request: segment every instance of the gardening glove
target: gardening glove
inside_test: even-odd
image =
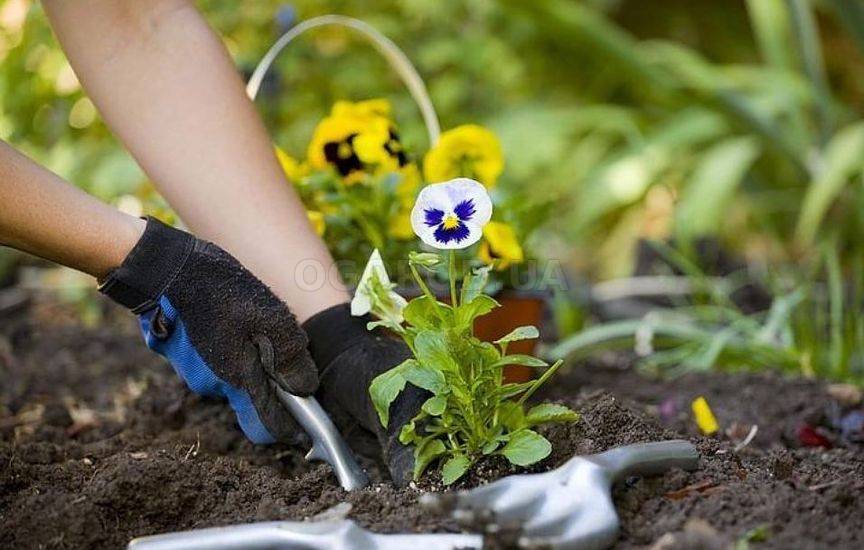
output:
[[[323,406],[344,431],[346,424],[356,423],[376,436],[393,481],[401,487],[411,481],[414,461],[412,448],[403,445],[397,440],[401,427],[419,413],[421,405],[432,395],[428,392],[409,384],[391,405],[388,428],[382,426],[369,396],[369,387],[377,376],[395,367],[413,355],[404,343],[380,329],[370,332],[365,326],[372,320],[369,316],[351,317],[349,304],[342,304],[320,312],[305,322],[303,327],[310,339],[310,351],[319,369],[320,387],[317,395]]]
[[[265,285],[229,254],[215,245],[168,226],[153,218],[148,218],[144,234],[120,266],[101,281],[99,290],[137,315],[148,347],[167,358],[192,391],[200,394],[227,398],[245,435],[254,443],[271,443],[277,440],[292,441],[300,431],[276,395],[274,383],[291,393],[302,396],[311,395],[318,387],[317,371],[307,350],[307,338],[287,306]],[[269,344],[276,353],[271,371],[267,372],[259,359],[259,347],[262,341]]]

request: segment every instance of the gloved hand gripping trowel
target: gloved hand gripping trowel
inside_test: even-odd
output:
[[[330,464],[342,488],[348,491],[359,489],[369,485],[369,479],[357,463],[353,454],[329,416],[314,397],[300,397],[283,390],[275,380],[277,375],[274,369],[274,356],[272,346],[268,338],[260,337],[255,339],[261,363],[268,375],[280,401],[289,411],[295,420],[311,439],[312,445],[306,456],[306,460],[321,460]]]

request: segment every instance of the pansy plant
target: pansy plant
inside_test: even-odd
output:
[[[338,101],[316,126],[303,159],[295,159],[276,146],[276,155],[286,176],[294,185],[308,211],[310,223],[327,244],[343,276],[350,284],[356,284],[357,268],[375,248],[389,268],[393,268],[405,257],[415,236],[411,217],[412,207],[424,182],[439,182],[456,178],[471,178],[488,190],[496,188],[505,164],[502,147],[496,135],[488,129],[474,124],[465,124],[445,131],[421,160],[403,144],[389,102],[383,98],[354,102]],[[521,280],[520,267],[527,259],[522,247],[535,226],[533,208],[525,208],[519,201],[507,200],[508,191],[498,191],[499,219],[488,223],[481,232],[473,230],[486,223],[484,210],[468,203],[452,205],[450,212],[437,207],[422,210],[425,242],[431,246],[461,249],[460,260],[478,265],[493,265],[490,286],[501,286]],[[424,201],[438,201],[436,187],[430,186]],[[437,279],[447,280],[446,268],[434,274]],[[406,274],[400,270],[393,273],[402,277]]]
[[[474,321],[500,305],[483,291],[489,276],[490,267],[480,268],[466,274],[462,280],[461,289],[457,289],[455,250],[472,245],[483,237],[483,228],[491,219],[492,205],[485,188],[474,180],[461,178],[428,186],[421,191],[411,213],[412,228],[424,243],[438,250],[449,250],[450,300],[447,304],[434,297],[421,274],[421,270],[435,270],[443,260],[436,252],[409,253],[409,268],[423,294],[406,303],[397,299],[379,257],[372,256],[352,305],[356,314],[370,312],[378,318],[369,327],[384,326],[401,336],[414,356],[377,377],[370,387],[370,394],[381,423],[388,426],[390,405],[409,383],[429,391],[431,395],[414,418],[401,428],[399,440],[404,444],[414,446],[414,479],[419,478],[432,463],[439,463],[444,483],[449,484],[459,479],[483,456],[501,455],[515,465],[528,466],[550,455],[552,445],[534,428],[550,422],[571,422],[578,419],[577,413],[560,404],[542,404],[526,409],[526,401],[561,365],[560,361],[551,366],[534,356],[508,353],[508,345],[514,341],[538,338],[537,328],[530,326],[520,327],[492,343],[479,340],[473,333]],[[524,365],[545,371],[534,380],[523,383],[504,383],[503,370],[506,365]]]

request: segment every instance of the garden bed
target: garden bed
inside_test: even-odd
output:
[[[371,488],[347,495],[341,491],[326,466],[304,463],[301,452],[285,446],[255,447],[244,440],[227,405],[189,394],[164,362],[144,348],[128,315],[111,308],[100,328],[85,328],[67,308],[47,300],[0,317],[0,548],[91,547],[118,548],[137,535],[260,520],[312,518],[347,500],[351,505],[349,516],[365,527],[382,532],[423,532],[456,530],[453,521],[428,516],[416,504],[422,490],[439,490],[434,480],[400,491],[384,482],[373,460],[363,459],[375,482]],[[767,548],[864,548],[864,448],[833,431],[831,419],[842,407],[820,383],[753,375],[694,374],[670,383],[645,381],[634,374],[625,355],[602,361],[572,367],[551,384],[546,397],[569,404],[584,415],[580,423],[546,429],[555,451],[539,468],[556,466],[575,454],[599,452],[616,445],[684,436],[691,438],[703,454],[701,470],[691,473],[673,471],[659,478],[632,480],[614,492],[622,523],[619,547],[723,548],[763,525],[768,539],[758,545]],[[689,416],[690,399],[705,394],[727,434],[709,438],[699,436]],[[510,466],[488,462],[459,486],[468,486],[509,473]],[[799,431],[805,423],[826,439],[832,448],[804,447]],[[732,452],[754,423],[759,432],[743,450]]]

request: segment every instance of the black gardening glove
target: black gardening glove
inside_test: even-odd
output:
[[[148,346],[167,358],[193,392],[227,398],[246,436],[255,443],[293,440],[298,431],[290,414],[281,404],[271,383],[276,383],[288,392],[303,396],[312,394],[318,387],[317,370],[307,350],[307,337],[286,305],[232,256],[217,246],[148,217],[144,234],[122,264],[100,283],[100,291],[137,314]],[[273,350],[272,368],[267,372],[258,357],[261,345]]]
[[[318,394],[323,406],[344,430],[346,423],[356,423],[376,436],[393,480],[398,485],[405,485],[411,480],[413,468],[413,449],[399,443],[398,436],[402,426],[411,420],[420,410],[421,405],[431,394],[410,384],[406,385],[405,389],[391,405],[389,426],[385,429],[381,424],[370,397],[369,388],[374,378],[411,357],[411,352],[403,342],[377,328],[373,333],[367,330],[366,325],[372,319],[367,316],[351,317],[349,304],[343,304],[326,310],[314,316],[304,323],[303,327],[309,336],[311,353],[319,369],[320,387]]]

